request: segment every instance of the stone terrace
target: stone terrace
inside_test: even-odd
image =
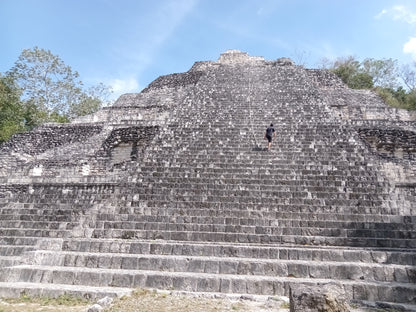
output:
[[[47,124],[29,133],[18,135],[0,148],[0,296],[17,296],[23,292],[55,296],[64,293],[95,297],[128,293],[134,286],[189,291],[273,295],[288,295],[289,286],[299,284],[324,284],[335,280],[343,286],[351,300],[385,302],[405,310],[416,310],[416,114],[388,107],[372,91],[347,89],[335,76],[324,70],[306,69],[285,58],[269,61],[235,50],[222,53],[218,61],[197,62],[188,72],[159,77],[139,94],[124,94],[113,106],[65,125]],[[277,134],[271,152],[265,151],[264,130],[273,121]]]

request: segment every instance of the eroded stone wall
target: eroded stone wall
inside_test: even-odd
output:
[[[12,140],[10,140],[2,145],[0,153],[5,154],[11,152],[33,155],[41,154],[42,153],[49,149],[55,148],[66,144],[70,144],[78,142],[82,142],[87,138],[96,134],[102,131],[102,126],[91,124],[67,125],[69,124],[51,124],[50,126],[44,125],[33,131],[15,135]]]
[[[92,115],[80,118],[70,125],[54,125],[41,127],[38,131],[16,137],[0,149],[0,160],[2,165],[0,178],[3,183],[120,183],[124,181],[145,181],[147,174],[161,177],[157,183],[183,169],[185,177],[197,173],[197,178],[202,177],[205,170],[221,169],[216,153],[222,157],[230,155],[239,161],[247,160],[249,167],[264,156],[251,153],[263,145],[264,127],[273,121],[278,134],[276,162],[283,159],[289,164],[298,162],[307,169],[298,171],[293,168],[285,172],[284,179],[303,179],[304,175],[319,173],[324,176],[336,176],[341,172],[352,181],[337,181],[337,200],[320,198],[325,195],[315,194],[310,184],[301,192],[294,192],[285,203],[313,203],[319,206],[329,202],[340,208],[343,201],[353,205],[359,202],[371,202],[367,199],[357,200],[353,194],[355,187],[347,187],[351,182],[361,186],[360,175],[367,171],[372,180],[368,189],[373,192],[371,183],[383,182],[379,192],[386,192],[400,183],[412,180],[414,164],[414,114],[387,107],[374,92],[348,89],[334,74],[324,70],[306,69],[285,58],[269,61],[233,50],[225,53],[216,61],[197,62],[188,72],[163,76],[155,80],[142,93],[122,95],[114,105]],[[390,201],[375,201],[385,211],[392,210]],[[392,175],[393,170],[389,163],[409,174]],[[409,202],[410,196],[399,191],[393,200],[404,198]],[[262,168],[250,169],[246,172],[258,175]],[[181,193],[173,183],[170,188],[171,193]],[[206,201],[215,200],[207,195],[202,197]],[[142,207],[148,205],[146,200],[138,204]],[[325,182],[321,182],[319,188],[325,189]],[[362,209],[353,207],[350,212]],[[120,207],[126,203],[121,199]],[[271,170],[263,169],[268,175]],[[282,178],[278,171],[275,176]]]
[[[373,91],[348,89],[336,76],[326,71],[305,69],[286,58],[269,61],[234,50],[225,52],[217,61],[198,62],[186,73],[163,76],[152,83],[142,93],[122,95],[114,105],[89,116],[79,118],[69,125],[46,125],[31,133],[16,137],[0,148],[0,253],[0,295],[19,292],[29,283],[43,295],[44,283],[60,285],[67,290],[82,292],[100,287],[142,287],[175,289],[189,291],[287,295],[289,286],[301,282],[320,284],[337,279],[352,299],[414,303],[416,198],[415,113],[389,108]],[[276,132],[271,151],[267,151],[263,133],[272,122]]]
[[[386,158],[416,160],[416,132],[397,129],[359,129],[360,136],[368,145],[371,149],[379,155]]]

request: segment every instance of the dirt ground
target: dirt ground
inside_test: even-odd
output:
[[[176,293],[171,293],[155,292],[144,290],[139,290],[131,297],[124,300],[116,300],[113,305],[108,311],[111,312],[131,312],[135,311],[148,312],[154,312],[158,311],[165,312],[220,312],[224,311],[257,312],[266,312],[270,311],[279,312],[289,311],[289,307],[288,303],[279,298],[267,298],[252,300],[254,299],[244,299],[236,297],[232,297],[218,298]]]
[[[64,306],[44,305],[36,303],[16,303],[10,304],[0,300],[0,312],[85,312],[88,310],[88,306]]]
[[[131,296],[114,299],[111,306],[105,308],[104,312],[225,312],[229,311],[236,312],[289,312],[289,306],[288,299],[283,297],[248,297],[244,298],[232,296],[218,298],[214,296],[204,296],[192,294],[185,294],[170,292],[158,292],[150,290],[137,290]],[[88,312],[88,310],[94,303],[83,303],[59,305],[53,302],[45,304],[33,301],[17,302],[10,302],[0,299],[0,312]],[[351,309],[351,312],[356,312],[387,311],[383,310],[364,309],[355,307]]]
[[[150,290],[136,290],[132,296],[114,299],[112,305],[106,308],[104,312],[224,312],[228,311],[245,312],[266,312],[270,311],[277,312],[289,312],[288,303],[282,298],[265,298],[261,299],[230,297],[220,298],[185,294],[166,292],[158,292]],[[37,302],[9,302],[5,300],[0,300],[0,312],[86,312],[95,303],[91,303],[72,306],[68,305],[58,305],[51,303],[46,304]]]

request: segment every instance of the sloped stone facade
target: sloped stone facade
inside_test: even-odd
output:
[[[115,104],[89,116],[82,117],[68,125],[48,124],[32,132],[19,135],[0,147],[0,270],[0,295],[14,296],[22,291],[54,295],[62,292],[81,293],[96,296],[121,293],[135,287],[150,287],[191,291],[222,292],[274,295],[287,295],[292,283],[323,284],[337,279],[351,299],[416,304],[416,215],[415,204],[416,166],[415,151],[416,115],[411,112],[390,108],[372,91],[349,89],[334,75],[325,70],[307,69],[286,58],[270,61],[232,49],[222,54],[217,61],[198,62],[187,72],[159,77],[140,93],[122,95]],[[265,150],[264,131],[271,122],[278,133],[270,152]]]

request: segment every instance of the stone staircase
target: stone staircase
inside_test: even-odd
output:
[[[358,133],[361,128],[394,128],[415,131],[415,118],[408,116],[396,121],[389,119],[395,112],[391,108],[383,119],[370,117],[363,113],[368,106],[383,112],[387,109],[378,97],[346,88],[328,73],[306,69],[277,61],[269,62],[230,50],[229,56],[216,62],[198,62],[186,73],[160,77],[139,94],[123,95],[113,107],[73,122],[70,127],[83,138],[89,137],[81,129],[92,129],[92,135],[82,146],[76,138],[54,146],[42,146],[49,144],[46,140],[24,147],[12,141],[0,149],[0,160],[7,165],[18,154],[32,156],[17,169],[9,170],[4,165],[0,196],[0,296],[17,296],[24,291],[31,294],[55,296],[65,292],[93,298],[127,293],[137,287],[144,287],[185,291],[272,295],[288,295],[289,287],[299,284],[325,284],[335,280],[342,285],[351,300],[388,302],[409,311],[416,310],[416,225],[414,177],[415,165],[413,158],[386,158],[367,146]],[[272,121],[278,134],[269,153],[265,150],[264,131]],[[386,170],[390,166],[401,169],[405,176]],[[40,162],[44,163],[42,173],[32,171]],[[65,169],[68,159],[72,159],[72,172]]]

